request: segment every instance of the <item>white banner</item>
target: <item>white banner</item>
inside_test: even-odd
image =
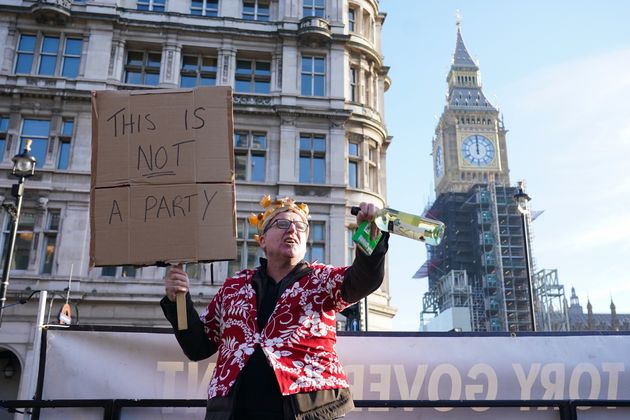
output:
[[[516,337],[505,336],[403,335],[395,333],[376,336],[342,336],[338,338],[337,348],[350,382],[355,400],[568,400],[581,399],[630,400],[630,335],[543,335]],[[173,335],[163,333],[163,328],[144,332],[88,331],[73,329],[50,329],[47,333],[47,346],[42,396],[43,400],[58,399],[205,399],[207,386],[214,367],[214,358],[201,362],[187,361]],[[513,418],[559,419],[559,413],[550,408],[444,408],[356,409],[347,419],[411,419],[450,419],[465,418],[470,415],[485,419]],[[147,418],[203,418],[204,409],[144,408],[124,408],[121,417],[130,419]],[[602,408],[581,409],[577,417],[581,419],[630,419],[630,408]],[[78,409],[43,410],[48,418],[76,418]],[[81,418],[102,418],[102,409],[81,410]]]

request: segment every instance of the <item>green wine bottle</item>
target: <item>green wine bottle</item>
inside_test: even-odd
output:
[[[435,246],[441,242],[445,228],[445,224],[439,221],[399,211],[389,208],[384,208],[377,211],[374,221],[377,227],[381,230],[424,242],[430,245]],[[360,212],[360,207],[351,207],[351,214],[356,215]]]

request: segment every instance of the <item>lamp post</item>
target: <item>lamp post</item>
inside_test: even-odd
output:
[[[537,331],[536,325],[534,301],[534,293],[532,277],[530,268],[531,266],[529,248],[529,232],[528,225],[529,221],[528,217],[530,213],[529,206],[529,202],[531,198],[528,194],[524,192],[524,181],[518,181],[518,191],[514,196],[517,205],[517,209],[520,214],[522,224],[525,267],[528,285],[528,293],[532,331]]]
[[[30,153],[32,140],[25,140],[25,146],[23,152],[16,155],[12,158],[13,162],[12,174],[18,178],[18,183],[12,186],[12,194],[16,199],[16,203],[15,207],[11,205],[4,205],[11,218],[11,228],[10,235],[5,257],[2,278],[2,282],[0,285],[0,327],[2,323],[2,315],[6,300],[6,295],[9,282],[9,275],[14,249],[19,221],[24,191],[25,179],[35,174],[36,159]]]

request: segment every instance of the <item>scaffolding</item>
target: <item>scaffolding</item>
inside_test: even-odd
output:
[[[425,319],[425,315],[431,314],[432,318],[445,311],[451,308],[468,308],[472,313],[472,289],[469,283],[467,274],[465,270],[453,270],[440,278],[427,293],[423,296],[423,309],[420,316],[421,325],[425,325],[425,323],[429,319]]]
[[[541,331],[570,331],[570,326],[564,288],[563,284],[559,284],[557,269],[552,270],[544,269],[537,272],[534,276],[534,286],[537,310],[536,311],[537,322]]]
[[[529,286],[525,258],[525,235],[531,236],[531,232],[524,232],[514,198],[516,188],[496,183],[490,176],[489,183],[473,185],[467,193],[445,193],[439,196],[429,210],[430,216],[445,221],[447,228],[444,239],[440,245],[428,250],[427,274],[429,278],[429,290],[423,298],[422,324],[428,314],[437,315],[445,309],[443,301],[448,292],[444,289],[450,284],[444,279],[452,270],[465,272],[470,290],[469,304],[472,331],[531,331],[531,315],[529,297]],[[535,271],[532,257],[530,273]]]

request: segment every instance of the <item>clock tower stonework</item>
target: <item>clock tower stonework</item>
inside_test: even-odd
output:
[[[446,192],[468,192],[473,185],[493,183],[509,186],[509,173],[506,144],[506,132],[498,111],[488,100],[483,93],[479,73],[479,68],[469,54],[464,44],[458,23],[457,30],[457,40],[451,68],[447,77],[448,87],[447,102],[438,123],[432,143],[436,196]]]

